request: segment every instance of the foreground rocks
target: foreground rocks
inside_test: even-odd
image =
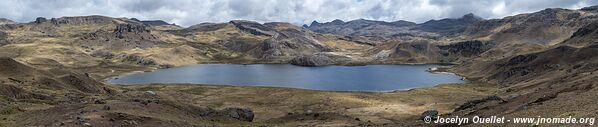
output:
[[[252,110],[243,108],[227,108],[223,110],[224,113],[228,113],[229,118],[230,117],[238,120],[252,122],[254,118],[254,114]]]
[[[424,112],[423,112],[420,117],[420,118],[418,119],[423,120],[430,118],[431,120],[435,120],[436,116],[438,116],[439,112],[436,110],[428,110]]]

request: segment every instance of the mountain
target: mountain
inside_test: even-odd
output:
[[[297,56],[312,54],[318,52],[329,52],[340,51],[346,48],[360,47],[365,45],[349,41],[339,40],[336,37],[323,35],[312,32],[307,29],[293,25],[288,23],[274,22],[262,24],[256,22],[237,20],[226,23],[206,23],[192,26],[186,29],[178,31],[170,31],[179,35],[190,37],[200,37],[194,39],[210,41],[207,43],[215,43],[235,52],[246,55],[245,58],[253,59],[272,60],[276,61],[278,60],[287,61]],[[203,38],[205,35],[217,35],[217,38]],[[344,47],[336,46],[339,43],[343,43]]]
[[[586,11],[598,11],[598,5],[594,5],[596,6],[584,7],[579,10]]]
[[[598,68],[598,58],[595,54],[598,50],[598,42],[593,40],[596,36],[598,20],[596,20],[589,8],[579,10],[549,9],[538,12],[482,22],[471,27],[478,28],[482,24],[499,23],[495,25],[484,25],[495,29],[482,32],[483,35],[491,34],[491,36],[510,37],[510,32],[520,34],[514,37],[531,39],[539,37],[547,36],[545,40],[521,40],[515,43],[536,43],[544,41],[538,45],[543,45],[547,48],[541,48],[534,51],[513,51],[515,55],[510,55],[494,60],[474,60],[463,63],[452,69],[453,71],[468,77],[498,84],[504,86],[497,92],[498,101],[478,100],[473,100],[461,106],[450,115],[463,116],[486,115],[498,115],[509,117],[560,115],[573,112],[579,117],[592,116],[592,111],[598,108],[597,106],[588,103],[598,93],[596,87]],[[501,38],[493,37],[498,42],[504,43]],[[558,27],[559,31],[549,31]],[[504,24],[509,24],[507,28]]]
[[[107,17],[99,15],[52,18],[39,17],[34,21],[26,23],[15,23],[5,19],[0,27],[0,96],[0,106],[4,107],[14,103],[32,106],[26,109],[5,110],[1,113],[15,113],[20,116],[14,125],[62,125],[46,121],[68,121],[88,113],[81,121],[89,120],[99,125],[115,121],[121,125],[128,125],[132,121],[148,121],[139,124],[150,126],[154,123],[166,126],[191,126],[196,124],[186,121],[236,122],[253,120],[253,114],[250,109],[236,108],[213,109],[199,106],[189,100],[222,98],[191,95],[203,92],[207,89],[216,89],[222,86],[208,86],[197,89],[190,87],[179,89],[168,86],[141,86],[136,91],[129,87],[104,85],[102,79],[136,71],[142,71],[201,63],[227,63],[240,64],[263,63],[291,64],[305,66],[380,64],[424,64],[433,63],[456,64],[442,69],[461,75],[474,82],[488,82],[499,89],[490,96],[468,101],[460,105],[451,105],[454,109],[440,115],[476,116],[503,115],[509,117],[542,116],[561,116],[592,117],[598,109],[594,104],[597,91],[596,87],[598,68],[598,40],[598,6],[592,6],[576,10],[553,8],[496,19],[483,19],[470,13],[461,17],[428,21],[420,24],[406,21],[387,22],[362,19],[348,21],[336,20],[325,23],[313,22],[309,25],[298,26],[283,22],[260,23],[246,20],[236,20],[220,23],[202,23],[185,28],[159,20],[151,21],[141,21],[136,19]],[[236,87],[217,94],[246,94],[240,91],[251,87]],[[342,114],[346,110],[363,110],[338,107],[332,107],[334,113]],[[267,88],[259,92],[270,92],[294,94],[284,90]],[[299,90],[310,95],[325,96],[342,93],[321,93]],[[364,96],[348,92],[341,96],[355,96],[370,101],[370,94]],[[261,98],[257,97],[250,101],[265,106],[271,106],[260,102]],[[309,118],[324,121],[319,115],[309,114]],[[418,110],[434,107],[423,102]],[[398,94],[402,92],[388,92],[383,95]],[[292,112],[277,116],[294,116]],[[417,121],[411,116],[405,116],[407,120]],[[361,119],[342,117],[354,121],[361,121]],[[263,111],[264,107],[248,107]],[[422,93],[427,90],[408,90]],[[156,89],[169,89],[157,93]],[[62,123],[67,125],[84,123]],[[406,122],[415,126],[421,124]],[[224,105],[219,103],[206,106]],[[340,113],[335,109],[344,109]]]
[[[0,27],[0,44],[7,53],[0,56],[16,58],[35,58],[42,57],[56,60],[60,63],[75,66],[97,65],[104,63],[123,63],[150,66],[158,66],[181,65],[203,62],[222,61],[268,62],[285,63],[296,57],[321,52],[344,52],[349,49],[359,49],[369,47],[369,45],[348,39],[344,39],[330,35],[324,35],[287,23],[276,22],[263,24],[251,21],[236,20],[225,23],[204,23],[185,28],[177,28],[173,25],[166,25],[154,26],[158,24],[165,24],[161,21],[144,22],[136,19],[116,18],[101,16],[82,16],[78,17],[65,17],[48,19],[41,17],[30,23],[13,24]],[[41,52],[52,52],[51,56],[44,54],[37,54]]]
[[[480,21],[481,21],[485,20],[471,13],[470,13],[458,18],[454,19],[448,18],[450,19],[432,20],[417,25],[416,29],[428,32],[443,34],[445,35],[450,34],[457,34],[462,32],[470,25]]]
[[[5,18],[0,18],[0,25],[7,24],[15,24],[17,23],[13,21]]]
[[[173,25],[171,24],[170,24],[164,21],[160,20],[147,20],[143,21],[139,21],[146,25],[152,26],[156,26],[169,25]]]
[[[411,22],[405,21],[386,22],[382,21],[378,21],[362,19],[354,20],[346,22],[337,19],[331,22],[323,23],[319,23],[315,21],[310,24],[307,28],[315,32],[327,34],[331,34],[345,36],[372,36],[383,37],[388,38],[394,36],[402,36],[399,34],[413,33],[408,30],[417,24]]]
[[[458,34],[464,31],[466,27],[472,24],[483,20],[483,19],[470,13],[455,19],[450,18],[438,20],[431,20],[424,23],[418,24],[411,22],[402,20],[391,22],[378,21],[361,19],[346,22],[337,19],[331,22],[321,23],[314,21],[307,28],[315,32],[347,36],[358,36],[381,37],[385,40],[402,39],[398,37],[411,36],[429,38],[439,37],[445,35],[453,35]]]
[[[577,30],[572,34],[570,38],[566,39],[562,44],[564,44],[576,47],[582,47],[587,46],[598,43],[594,38],[597,38],[598,36],[598,21],[595,21],[587,25],[583,26]]]
[[[466,39],[488,40],[498,44],[487,53],[483,54],[483,57],[489,59],[497,59],[520,54],[525,53],[537,52],[561,43],[572,36],[577,30],[594,21],[598,20],[595,16],[591,16],[597,12],[578,10],[574,10],[554,8],[550,8],[537,12],[510,16],[500,19],[494,19],[481,21],[467,27],[462,37]]]

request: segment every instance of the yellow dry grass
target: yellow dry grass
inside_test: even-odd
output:
[[[191,97],[181,100],[196,105],[216,108],[235,107],[246,107],[252,109],[256,115],[256,122],[265,122],[266,120],[284,116],[288,113],[295,112],[305,112],[309,111],[318,112],[335,112],[378,123],[388,123],[415,119],[421,112],[431,109],[436,109],[443,113],[448,113],[461,104],[468,100],[485,97],[493,94],[497,87],[491,84],[479,83],[472,83],[468,84],[453,84],[441,85],[430,88],[423,88],[403,91],[376,93],[368,92],[340,92],[268,87],[221,86],[217,85],[188,85],[184,84],[170,85],[152,85],[124,86],[125,89],[144,91],[177,92],[185,93]],[[164,98],[180,99],[182,98],[173,96]]]

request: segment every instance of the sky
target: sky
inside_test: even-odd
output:
[[[503,17],[523,13],[528,13],[542,10],[546,8],[558,8],[577,9],[598,4],[598,0],[0,0],[0,18],[5,18],[20,22],[29,22],[38,17],[54,18],[68,16],[105,15],[103,16],[135,18],[142,20],[162,20],[179,25],[186,26],[207,22],[227,22],[231,20],[250,20],[260,22],[288,22],[296,24],[308,24],[315,20],[319,22],[327,22],[337,19],[345,20],[364,19],[388,21],[404,20],[419,23],[433,19],[454,18],[470,13],[486,19]]]

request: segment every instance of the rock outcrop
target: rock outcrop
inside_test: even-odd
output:
[[[301,66],[308,66],[312,67],[329,65],[334,64],[335,61],[332,59],[324,55],[308,55],[306,56],[300,56],[293,58],[290,62],[290,64]]]
[[[272,36],[275,34],[274,30],[270,28],[266,27],[259,23],[251,21],[239,20],[233,20],[233,21],[228,22],[234,25],[241,30],[244,31],[248,32],[255,35]]]
[[[473,40],[469,41],[466,41],[454,43],[447,45],[438,45],[438,49],[439,48],[443,50],[447,50],[449,54],[445,54],[447,55],[454,54],[458,56],[456,57],[466,57],[468,58],[477,56],[487,51],[492,48],[493,43],[492,45],[490,42],[484,42],[477,40]]]
[[[146,33],[150,33],[151,31],[145,26],[137,24],[118,24],[114,30],[113,32],[117,38],[122,39],[126,37],[129,33],[136,34]]]
[[[252,122],[254,118],[254,114],[252,110],[244,108],[226,108],[221,111],[225,113],[230,117],[234,119],[240,120],[241,121],[245,121]]]
[[[440,113],[436,110],[428,110],[424,112],[420,115],[419,119],[422,120],[430,122],[427,120],[436,120],[436,119],[439,114]]]
[[[69,18],[65,19],[61,18],[56,19],[56,21],[63,21],[68,24],[98,23],[98,26],[104,25],[108,27],[100,27],[88,33],[78,33],[78,44],[83,46],[92,48],[96,49],[119,50],[129,49],[136,48],[149,48],[154,47],[159,44],[164,42],[157,37],[157,36],[153,34],[150,27],[142,23],[127,19],[107,19],[103,17],[92,17],[94,16],[86,18]]]
[[[348,57],[344,56],[337,55],[329,53],[314,53],[316,54],[298,56],[289,61],[289,63],[294,65],[301,66],[306,66],[313,67],[330,65],[337,64],[348,64],[352,59]]]

